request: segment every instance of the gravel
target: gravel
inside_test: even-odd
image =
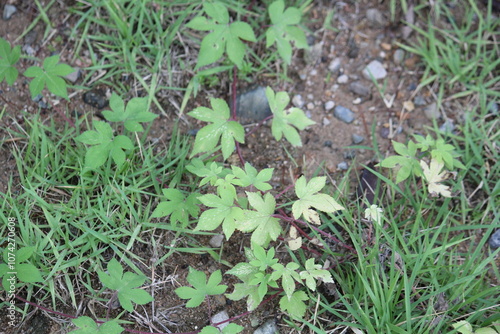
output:
[[[363,142],[364,141],[364,137],[360,135],[356,134],[352,134],[351,139],[352,139],[352,143],[355,144],[359,144]]]
[[[224,310],[214,315],[211,319],[211,323],[213,323],[215,324],[229,319],[229,316],[226,310]],[[225,323],[218,325],[217,328],[222,331],[229,323],[230,322],[225,322]]]
[[[369,96],[371,92],[370,88],[368,87],[360,81],[354,81],[356,82],[352,82],[349,86],[349,90],[354,93],[361,96]]]
[[[335,58],[335,59],[331,61],[328,67],[329,70],[334,74],[336,74],[340,69],[342,61],[341,58]]]
[[[3,20],[9,20],[12,16],[13,14],[17,12],[17,8],[16,7],[12,5],[7,4],[4,6],[3,15]]]
[[[292,98],[292,103],[295,107],[300,108],[302,108],[304,106],[305,102],[303,98],[300,94],[296,95]]]
[[[254,331],[254,334],[272,334],[279,333],[279,330],[277,325],[274,319],[270,319]]]
[[[209,241],[209,245],[212,247],[216,248],[220,248],[224,239],[224,235],[222,234],[216,234],[218,235],[214,235]]]
[[[401,49],[397,49],[394,53],[393,56],[393,60],[396,65],[400,65],[403,62],[405,54],[405,51]]]
[[[336,118],[346,123],[351,123],[355,120],[354,112],[347,108],[342,106],[336,106],[333,113]]]
[[[492,234],[489,240],[489,243],[490,247],[495,248],[495,249],[500,247],[500,229],[498,229]]]
[[[337,165],[337,168],[340,170],[347,170],[348,168],[348,163],[344,161],[343,161],[341,162]]]
[[[363,76],[368,80],[371,80],[371,76],[373,76],[373,78],[377,80],[385,78],[387,76],[387,72],[381,63],[377,60],[373,60],[368,64],[362,72]]]
[[[327,111],[329,111],[334,108],[335,104],[334,101],[330,101],[332,100],[328,101],[324,104],[324,109]]]
[[[424,113],[426,117],[430,120],[433,120],[439,118],[440,114],[439,110],[436,103],[431,103],[431,104],[424,108]]]
[[[248,123],[259,122],[263,120],[272,114],[269,105],[266,94],[265,87],[259,86],[256,88],[245,92],[237,97],[236,106],[236,113],[239,119],[244,123]]]
[[[383,27],[387,24],[387,22],[382,13],[377,9],[373,8],[366,10],[366,16],[369,26],[378,28]]]
[[[342,84],[344,84],[348,82],[349,77],[347,75],[343,74],[344,75],[340,75],[337,79],[337,83]]]

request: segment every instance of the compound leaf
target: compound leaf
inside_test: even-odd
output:
[[[32,97],[40,94],[44,86],[46,85],[50,92],[58,96],[68,99],[67,88],[66,82],[61,77],[69,74],[75,71],[72,67],[66,64],[58,64],[59,60],[59,55],[53,55],[55,56],[47,57],[43,62],[43,68],[36,66],[29,67],[23,74],[27,77],[34,77],[29,86]]]
[[[181,287],[176,289],[175,292],[181,299],[189,299],[185,307],[196,307],[201,305],[207,295],[217,295],[222,294],[226,291],[227,287],[226,285],[218,285],[222,280],[222,275],[220,269],[211,274],[208,280],[205,273],[201,271],[198,271],[190,267],[188,276],[187,277],[187,281],[194,287]]]

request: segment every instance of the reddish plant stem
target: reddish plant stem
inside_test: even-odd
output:
[[[236,89],[237,83],[237,68],[235,65],[233,68],[232,95],[232,120],[236,121],[237,119],[236,109],[237,105],[236,101],[237,93],[237,87]],[[240,146],[238,141],[235,141],[237,154],[241,164],[243,166],[245,165],[245,161],[242,155]]]

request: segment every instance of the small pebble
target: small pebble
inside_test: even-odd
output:
[[[340,170],[347,170],[348,168],[348,163],[344,161],[343,161],[341,162],[337,165],[337,168]]]
[[[307,107],[308,110],[313,110],[314,108],[314,103],[310,102],[309,102],[306,107]]]
[[[405,54],[405,51],[401,49],[397,49],[394,53],[393,56],[393,60],[396,65],[400,65],[403,62]]]
[[[211,319],[211,323],[216,324],[218,323],[229,319],[229,316],[226,310],[224,310],[214,315]],[[225,322],[225,323],[218,325],[217,328],[222,331],[229,323],[230,322]]]
[[[373,60],[363,69],[362,73],[364,77],[368,80],[371,80],[372,75],[374,79],[377,80],[385,78],[387,76],[387,72],[386,70],[381,63],[377,60]]]
[[[363,142],[364,141],[364,137],[357,134],[352,134],[351,139],[352,137],[352,143],[355,144],[359,144]]]
[[[354,93],[361,96],[369,96],[371,93],[371,91],[369,87],[368,87],[360,81],[355,81],[349,84],[349,90]]]
[[[305,103],[303,98],[299,93],[292,98],[292,103],[295,107],[300,108],[302,108],[303,107]]]
[[[351,102],[355,105],[357,105],[362,103],[362,99],[359,97],[355,99]]]
[[[325,148],[326,147],[330,147],[331,148],[333,144],[334,143],[330,140],[326,140],[324,143]]]
[[[109,102],[106,97],[105,92],[100,89],[94,89],[96,90],[87,91],[87,92],[83,94],[83,102],[92,106],[98,109],[101,109],[107,106],[108,106]]]
[[[75,83],[80,77],[81,72],[79,68],[73,68],[76,70],[71,73],[65,76],[66,79],[72,83]]]
[[[307,97],[307,99],[312,100],[314,99],[314,95],[312,94],[308,94]]]
[[[499,112],[499,108],[498,104],[494,102],[490,102],[488,106],[488,112],[493,113],[491,114],[497,115]]]
[[[316,69],[312,69],[310,73],[309,72],[310,76],[314,76],[317,75],[317,70]]]
[[[4,7],[3,14],[3,20],[7,21],[8,20],[12,17],[13,14],[17,12],[17,8],[15,6],[8,4],[7,3]]]
[[[335,59],[331,61],[328,67],[329,70],[334,74],[335,74],[340,70],[341,64],[341,58],[335,58]]]
[[[447,119],[439,128],[440,131],[444,133],[451,133],[454,131],[455,127],[453,120],[449,119]]]
[[[327,126],[332,123],[330,121],[328,118],[324,117],[322,122],[323,124],[323,126]]]
[[[337,83],[342,84],[344,84],[348,82],[349,77],[347,75],[344,74],[340,75],[337,79]]]
[[[387,139],[388,138],[390,133],[390,129],[385,127],[381,127],[379,131],[380,136],[385,139]]]
[[[190,129],[187,131],[187,135],[192,136],[196,136],[199,131],[199,129]]]
[[[254,334],[272,334],[279,333],[279,330],[274,319],[267,320],[264,324],[257,328],[254,332]]]
[[[426,117],[430,120],[436,119],[439,118],[440,114],[439,110],[436,103],[435,102],[433,103],[424,108],[424,113]]]
[[[349,159],[350,160],[354,159],[356,155],[356,151],[354,150],[346,150],[348,151],[344,151],[343,155],[345,159]]]
[[[422,106],[426,104],[426,102],[424,98],[421,96],[419,95],[414,98],[414,104],[417,106]]]
[[[27,33],[24,38],[24,44],[28,45],[32,45],[36,43],[38,35],[37,30],[35,29],[33,29]]]
[[[366,10],[366,17],[368,22],[371,27],[375,27],[379,28],[385,26],[386,22],[386,21],[382,13],[377,9],[373,8]]]
[[[489,240],[489,243],[490,247],[495,248],[495,249],[500,247],[500,229],[498,229],[492,234]]]
[[[214,235],[209,241],[209,244],[211,247],[218,248],[222,246],[222,243],[224,239],[224,235],[222,234],[216,234],[218,235]]]
[[[351,123],[355,120],[354,112],[347,108],[342,106],[336,106],[333,113],[335,117],[342,121],[346,123]]]
[[[334,101],[330,101],[332,100],[328,101],[324,104],[324,109],[327,111],[329,111],[334,108],[335,104]]]

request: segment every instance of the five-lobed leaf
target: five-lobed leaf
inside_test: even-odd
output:
[[[150,302],[154,299],[147,292],[141,289],[136,289],[145,282],[146,277],[135,274],[131,272],[127,272],[123,273],[123,268],[119,262],[114,257],[108,264],[107,269],[107,273],[100,271],[98,273],[99,278],[104,285],[110,289],[117,291],[119,303],[126,311],[133,312],[133,306],[132,302],[142,305]]]
[[[104,164],[109,157],[111,157],[117,166],[121,167],[125,161],[126,156],[124,150],[129,150],[134,148],[132,141],[128,137],[121,135],[113,137],[113,131],[111,127],[107,122],[98,121],[93,123],[95,130],[89,130],[76,137],[75,140],[88,145],[95,145],[87,150],[85,157],[85,168],[96,169]]]
[[[36,66],[29,67],[24,73],[25,76],[34,78],[30,83],[29,88],[33,98],[41,92],[46,84],[49,91],[55,95],[63,98],[68,99],[67,88],[66,82],[61,77],[69,74],[75,71],[72,67],[66,64],[59,64],[59,55],[53,55],[55,56],[47,57],[43,62],[43,68]]]
[[[281,298],[279,303],[282,310],[287,312],[292,318],[300,319],[304,317],[307,307],[304,301],[309,299],[307,295],[304,291],[299,290],[294,292],[290,298],[286,295]]]
[[[274,168],[268,168],[264,169],[259,172],[252,166],[247,162],[245,164],[245,170],[241,169],[242,168],[236,166],[232,166],[232,171],[235,178],[232,182],[234,184],[243,187],[247,187],[251,185],[261,191],[266,191],[272,189],[271,185],[267,182],[271,179]]]
[[[193,149],[191,157],[199,153],[210,152],[215,148],[221,138],[221,147],[224,159],[227,159],[235,149],[235,142],[244,143],[244,129],[242,125],[235,121],[230,120],[230,113],[228,105],[224,100],[216,98],[211,98],[211,105],[212,109],[200,106],[187,114],[202,121],[213,123],[201,128],[196,135]]]
[[[147,111],[147,98],[132,98],[127,104],[126,108],[123,100],[117,94],[113,93],[110,99],[109,105],[112,110],[104,110],[102,113],[106,119],[111,122],[123,122],[126,129],[132,132],[141,132],[145,130],[140,123],[146,122],[150,122],[159,116],[151,112]]]
[[[219,2],[207,3],[206,1],[203,5],[204,11],[210,18],[199,16],[190,21],[186,26],[192,29],[204,31],[212,31],[203,38],[201,43],[196,68],[211,64],[215,62],[221,58],[225,51],[228,57],[238,68],[242,67],[244,56],[246,52],[246,46],[241,40],[256,42],[256,37],[249,23],[238,21],[229,24],[229,14],[225,5]]]
[[[442,170],[444,166],[444,163],[433,158],[432,158],[429,166],[424,160],[420,161],[421,166],[423,171],[423,175],[428,183],[428,191],[431,196],[435,197],[440,194],[444,197],[451,197],[451,193],[448,186],[440,184],[447,179],[447,172]]]
[[[276,240],[282,231],[282,229],[278,219],[272,216],[274,213],[276,206],[276,202],[272,194],[266,193],[263,198],[259,193],[253,192],[246,192],[250,205],[256,210],[245,210],[243,219],[238,220],[237,225],[238,230],[245,232],[253,232],[251,238],[251,243],[261,246],[267,246],[271,240]]]
[[[79,328],[68,333],[71,334],[94,334],[98,333],[107,334],[118,334],[123,332],[124,328],[120,326],[116,319],[110,320],[98,326],[94,320],[86,316],[82,316],[75,319],[72,319],[72,323]]]
[[[316,123],[309,119],[302,110],[295,108],[285,109],[290,101],[288,94],[285,92],[279,92],[275,94],[273,90],[268,86],[266,89],[266,96],[269,102],[269,105],[274,117],[272,123],[272,134],[277,140],[281,140],[283,134],[287,140],[294,146],[302,146],[302,144],[300,136],[296,129],[303,130],[308,126]]]
[[[305,219],[312,222],[314,216],[310,209],[311,207],[324,212],[334,212],[339,210],[343,210],[345,209],[330,196],[326,194],[318,193],[325,185],[326,181],[326,177],[316,177],[307,182],[305,176],[301,176],[296,182],[295,189],[296,194],[299,199],[292,204],[292,213],[295,219],[299,219],[300,215],[304,215]]]
[[[269,14],[272,24],[266,32],[266,47],[269,47],[276,42],[279,55],[287,64],[291,64],[292,49],[289,41],[294,41],[296,48],[308,48],[307,44],[306,37],[302,29],[298,28],[296,25],[300,23],[302,14],[298,8],[290,7],[285,10],[285,4],[283,0],[277,0],[268,7]]]
[[[18,70],[13,66],[18,62],[21,53],[21,49],[19,45],[18,45],[11,49],[10,43],[0,37],[0,83],[5,79],[8,85],[11,86],[13,85],[18,76]]]
[[[226,291],[227,287],[226,285],[218,285],[222,280],[222,275],[220,270],[213,272],[209,277],[208,281],[205,273],[201,271],[198,271],[190,267],[187,279],[188,283],[192,285],[192,287],[188,287],[184,286],[176,289],[175,292],[181,299],[189,299],[185,307],[196,307],[201,305],[207,295],[218,295],[222,294]]]
[[[189,223],[189,216],[197,217],[200,209],[198,205],[199,201],[197,198],[200,194],[193,192],[186,196],[178,189],[169,188],[169,189],[162,189],[163,194],[168,201],[161,201],[151,215],[155,218],[164,217],[170,215],[170,223],[174,224],[179,221],[185,228]]]

